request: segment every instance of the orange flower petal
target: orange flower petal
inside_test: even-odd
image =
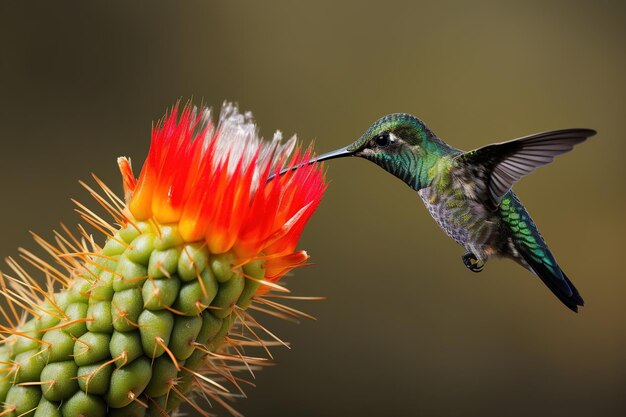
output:
[[[261,140],[249,115],[241,115],[234,105],[224,104],[217,127],[213,125],[208,108],[196,109],[187,104],[179,115],[178,104],[153,130],[150,150],[137,183],[133,184],[129,207],[134,217],[139,220],[151,219],[161,224],[178,223],[181,236],[188,242],[205,241],[211,253],[221,253],[233,250],[239,259],[267,258],[266,276],[275,280],[291,269],[303,263],[307,257],[305,252],[294,252],[299,238],[306,223],[318,206],[326,186],[320,165],[307,163],[312,156],[311,148],[304,152],[295,148],[294,138],[282,144],[278,133],[271,142]],[[277,175],[284,164],[300,167],[283,175]],[[273,180],[267,181],[271,172],[274,176]],[[125,179],[125,184],[132,181]]]

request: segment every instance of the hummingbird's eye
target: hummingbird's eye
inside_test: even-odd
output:
[[[384,132],[384,133],[377,135],[374,139],[374,143],[378,146],[383,147],[388,145],[392,142],[391,141],[389,132]]]

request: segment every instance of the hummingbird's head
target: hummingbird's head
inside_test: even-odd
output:
[[[421,147],[433,138],[433,134],[423,122],[416,117],[405,113],[397,113],[385,116],[379,119],[367,129],[365,133],[357,140],[346,148],[347,152],[352,152],[354,156],[358,156],[371,160],[376,163],[402,154],[406,152],[419,152]]]
[[[421,157],[432,147],[433,141],[440,142],[423,122],[416,117],[405,113],[397,113],[382,117],[369,127],[361,137],[348,146],[319,156],[310,162],[315,162],[342,157],[353,156],[361,157],[369,160],[408,183],[416,163],[416,159]]]
[[[415,187],[416,171],[419,161],[427,155],[432,155],[445,144],[433,134],[431,130],[420,120],[416,117],[405,113],[395,113],[380,118],[365,131],[361,137],[348,146],[318,156],[310,161],[310,163],[351,156],[361,157],[370,160],[397,177],[401,179],[411,186]],[[284,169],[281,174],[288,170]]]

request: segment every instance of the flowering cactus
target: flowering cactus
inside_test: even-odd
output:
[[[149,154],[138,179],[133,176],[130,160],[119,158],[126,199],[120,199],[95,176],[100,192],[83,185],[114,220],[111,224],[79,202],[78,211],[84,220],[107,237],[103,247],[79,225],[77,234],[64,227],[50,243],[35,234],[35,239],[52,258],[50,263],[22,248],[22,259],[45,275],[46,285],[40,285],[21,265],[9,258],[12,275],[0,274],[0,292],[7,303],[0,308],[5,322],[0,357],[0,416],[27,417],[169,416],[184,401],[203,415],[208,415],[195,401],[200,396],[237,414],[227,402],[235,390],[240,390],[236,371],[262,364],[265,358],[246,357],[240,347],[254,345],[267,349],[263,336],[279,340],[248,313],[252,308],[283,317],[299,316],[300,312],[279,303],[287,290],[278,283],[282,275],[306,262],[307,252],[295,250],[300,234],[319,203],[326,186],[319,166],[305,164],[311,155],[296,148],[295,137],[283,143],[279,132],[270,143],[260,139],[250,114],[242,115],[234,105],[224,104],[216,127],[207,108],[198,110],[187,105],[179,114],[178,105],[153,131]],[[282,166],[300,167],[283,175],[277,175]]]

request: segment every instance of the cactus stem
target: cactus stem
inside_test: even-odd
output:
[[[0,296],[5,299],[0,311],[4,323],[0,327],[0,416],[32,417],[34,404],[40,401],[41,411],[56,406],[62,414],[75,415],[77,410],[121,409],[112,414],[125,415],[127,408],[152,416],[169,416],[183,401],[203,415],[210,415],[194,402],[203,398],[241,417],[228,403],[245,396],[242,386],[254,385],[255,374],[262,365],[271,365],[269,346],[290,346],[245,313],[246,307],[288,320],[312,316],[261,297],[280,292],[286,298],[290,291],[277,282],[280,277],[309,258],[304,251],[293,253],[302,227],[318,203],[325,188],[323,176],[315,166],[267,184],[262,180],[285,163],[295,143],[265,146],[256,136],[248,144],[253,152],[243,152],[235,134],[218,126],[215,136],[208,124],[203,134],[190,127],[195,113],[188,109],[179,124],[174,114],[166,126],[155,128],[151,152],[139,181],[134,178],[128,158],[118,159],[124,182],[125,202],[93,174],[96,184],[79,183],[101,207],[94,211],[76,200],[72,200],[88,231],[81,225],[71,230],[62,223],[48,240],[31,231],[34,240],[50,257],[42,257],[20,247],[19,257],[6,259],[12,276],[0,274]],[[252,128],[249,121],[229,109],[224,123]],[[232,147],[239,165],[221,159],[217,146]],[[105,245],[99,245],[90,232],[96,229],[108,238]],[[248,347],[265,350],[267,357],[246,356]],[[310,160],[310,149],[305,155],[297,151],[292,161]],[[30,270],[43,273],[43,279],[34,279]],[[278,157],[262,157],[265,151]],[[245,379],[236,375],[246,371]]]

